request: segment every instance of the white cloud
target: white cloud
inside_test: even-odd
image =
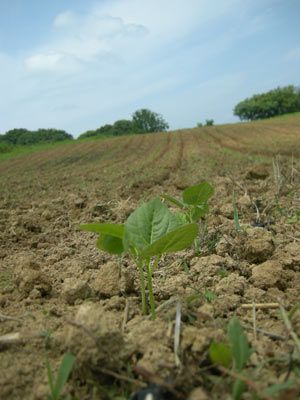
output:
[[[50,41],[34,51],[25,59],[25,65],[28,70],[34,72],[41,71],[48,72],[77,71],[78,63],[88,63],[101,60],[109,62],[113,59],[118,62],[125,62],[134,58],[141,58],[154,52],[158,52],[170,43],[176,44],[177,40],[181,40],[196,30],[207,27],[219,18],[235,10],[236,6],[241,4],[241,0],[216,1],[206,0],[189,0],[188,6],[186,0],[116,0],[95,3],[94,7],[84,15],[68,10],[57,15],[53,22],[53,35]],[[72,66],[72,60],[75,66]]]
[[[95,61],[106,61],[111,62],[112,59],[119,60],[118,50],[121,44],[117,41],[131,45],[129,42],[146,34],[147,32],[146,28],[139,24],[126,23],[122,18],[104,14],[94,10],[87,14],[82,16],[69,11],[60,14],[54,19],[53,26],[54,26],[53,39],[42,47],[34,52],[25,59],[25,66],[28,71],[37,72],[37,71],[48,72],[72,72],[77,71],[81,63],[87,63]]]

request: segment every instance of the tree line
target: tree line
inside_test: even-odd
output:
[[[165,120],[161,115],[148,109],[141,109],[134,112],[131,120],[124,119],[118,120],[113,124],[107,124],[100,127],[94,130],[90,130],[83,133],[77,138],[80,139],[97,136],[119,136],[123,135],[134,134],[153,133],[166,131],[169,127],[168,123]]]
[[[300,111],[300,88],[292,85],[280,87],[261,94],[257,94],[238,103],[234,108],[233,113],[241,119],[250,121],[272,117],[288,113]],[[162,132],[169,129],[169,125],[161,115],[148,109],[143,108],[134,112],[131,119],[122,119],[118,120],[112,124],[106,124],[94,130],[89,130],[79,135],[78,140],[92,137],[120,136],[123,135]],[[65,131],[58,129],[40,129],[33,131],[22,128],[8,130],[5,134],[0,135],[0,153],[11,151],[16,146],[33,145],[43,143],[50,143],[67,140],[73,140],[73,136]],[[206,120],[206,127],[214,124],[214,120]],[[204,125],[201,123],[197,123],[198,128]]]
[[[118,120],[113,124],[106,124],[94,130],[90,130],[83,133],[77,139],[81,139],[98,136],[118,136],[132,134],[152,133],[166,131],[169,127],[169,125],[161,115],[148,109],[140,109],[133,114],[131,120],[121,119],[123,120]],[[45,143],[50,143],[67,140],[73,140],[73,136],[65,131],[57,129],[39,129],[35,131],[31,131],[23,128],[17,128],[8,131],[2,135],[0,133],[0,153],[7,152],[13,150],[15,146],[24,146]]]
[[[242,120],[255,120],[268,118],[294,112],[300,111],[300,89],[292,85],[280,87],[261,94],[257,94],[238,103],[233,110],[234,114]]]
[[[52,128],[48,129],[39,129],[35,131],[31,131],[23,128],[18,128],[7,131],[4,135],[0,135],[0,153],[7,152],[13,150],[17,146],[26,146],[39,144],[44,143],[51,143],[68,140],[73,140],[73,136],[65,131],[57,129]]]

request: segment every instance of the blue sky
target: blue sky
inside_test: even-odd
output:
[[[232,112],[234,105],[245,97],[277,87],[289,84],[300,85],[300,0],[62,0],[0,0],[0,133],[19,126],[29,129],[53,127],[63,129],[76,136],[80,133],[123,118],[131,118],[132,113],[139,108],[148,108],[162,114],[173,129],[195,126],[197,122],[212,118],[218,123],[237,121]]]

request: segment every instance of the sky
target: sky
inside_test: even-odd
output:
[[[233,108],[240,101],[255,94],[290,84],[300,86],[300,0],[0,0],[0,133],[15,128],[26,128],[32,130],[40,128],[52,128],[63,129],[77,137],[82,132],[122,119],[130,119],[135,110],[145,108],[160,113],[174,130],[192,126],[213,118],[216,124],[238,121],[233,115]]]

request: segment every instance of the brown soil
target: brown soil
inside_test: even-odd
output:
[[[0,400],[46,399],[49,394],[46,365],[46,357],[56,373],[64,353],[70,350],[77,358],[71,378],[63,390],[74,399],[128,399],[135,392],[141,396],[147,385],[153,384],[152,389],[161,392],[161,399],[230,399],[232,379],[210,363],[208,352],[211,341],[226,341],[226,327],[231,317],[237,315],[254,350],[245,374],[254,385],[243,398],[261,398],[263,389],[273,384],[293,380],[291,387],[271,398],[290,399],[300,398],[300,379],[291,357],[295,344],[288,332],[277,308],[257,308],[255,320],[257,332],[253,332],[253,308],[245,309],[242,304],[261,303],[281,303],[288,312],[299,303],[300,281],[300,223],[295,216],[300,207],[299,117],[290,121],[235,125],[194,129],[167,134],[147,135],[80,143],[0,162]],[[122,223],[142,200],[164,193],[180,196],[183,188],[205,180],[211,182],[216,188],[209,215],[201,230],[201,254],[196,254],[191,250],[163,258],[154,276],[154,293],[159,316],[154,322],[141,314],[137,271],[127,258],[120,261],[95,249],[95,236],[77,229],[79,223],[113,221]],[[175,314],[178,300],[182,306],[179,364],[173,350]],[[294,333],[300,337],[300,310],[290,315]],[[234,220],[233,193],[235,193],[241,231],[237,230]]]

